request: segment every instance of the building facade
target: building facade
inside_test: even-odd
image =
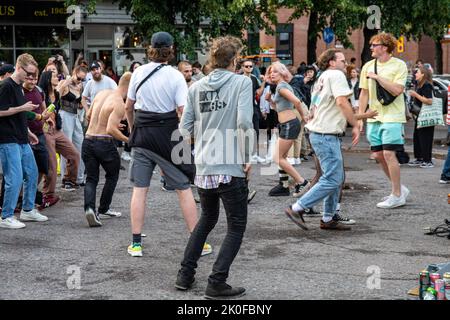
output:
[[[72,67],[80,52],[84,54],[84,59],[90,62],[96,59],[102,59],[107,66],[111,66],[120,75],[127,70],[133,61],[146,62],[145,47],[142,38],[133,33],[133,22],[130,15],[123,10],[119,10],[117,3],[113,4],[112,1],[97,1],[96,14],[87,15],[82,9],[78,17],[68,14],[64,1],[34,1],[0,0],[0,61],[14,62],[17,56],[25,52],[32,54],[38,62],[41,69],[45,66],[48,58],[57,54],[63,55],[68,66]],[[75,25],[79,22],[79,28]]]
[[[295,66],[299,66],[301,62],[307,62],[307,43],[309,18],[305,17],[289,22],[287,21],[292,13],[291,9],[280,9],[278,12],[278,24],[276,27],[276,35],[268,35],[263,31],[248,33],[250,51],[253,50],[252,54],[256,54],[255,50],[257,42],[265,55],[269,52],[274,52],[279,60],[286,64],[292,64]],[[411,41],[406,42],[404,52],[400,53],[396,52],[395,56],[399,57],[409,64],[414,64],[419,58],[435,67],[435,56],[436,50],[434,42],[430,37],[423,37],[419,43]],[[362,30],[355,30],[350,38],[354,46],[354,50],[348,49],[343,50],[347,58],[355,57],[357,61],[357,66],[361,66],[361,55],[364,45],[364,39]],[[450,73],[450,39],[443,42],[443,73]],[[317,56],[327,48],[326,43],[320,39],[317,44]],[[339,43],[333,42],[328,47],[340,47]]]

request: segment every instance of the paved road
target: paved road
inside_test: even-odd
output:
[[[292,203],[292,198],[267,198],[267,191],[277,183],[277,176],[260,176],[260,166],[255,167],[251,184],[258,192],[249,209],[248,225],[242,248],[232,267],[229,282],[233,285],[241,285],[247,288],[245,299],[405,299],[407,290],[416,285],[418,272],[428,264],[450,261],[449,240],[432,236],[423,236],[422,227],[437,224],[450,217],[450,205],[446,203],[450,186],[437,184],[443,160],[437,160],[434,169],[402,168],[403,182],[410,188],[411,194],[407,206],[393,210],[382,210],[375,207],[376,203],[389,192],[387,182],[377,165],[368,159],[368,153],[345,153],[347,172],[347,183],[355,189],[344,190],[343,212],[358,221],[352,231],[346,233],[319,230],[319,218],[309,218],[310,231],[304,232],[287,219],[283,213],[283,208]],[[112,207],[123,212],[122,218],[104,219],[102,228],[88,228],[82,209],[82,191],[72,192],[61,191],[62,201],[44,212],[50,217],[46,223],[28,223],[24,230],[0,230],[0,266],[3,276],[0,282],[0,299],[202,299],[208,275],[225,233],[225,221],[222,215],[216,228],[207,240],[214,246],[214,254],[201,258],[197,274],[198,284],[192,291],[185,293],[176,291],[173,286],[179,265],[188,236],[175,194],[159,190],[159,176],[153,178],[145,224],[144,258],[130,258],[125,250],[131,239],[129,211],[131,188],[126,178],[126,172],[122,170]],[[306,162],[297,168],[310,179],[314,173],[312,163]]]

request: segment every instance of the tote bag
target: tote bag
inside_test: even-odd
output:
[[[433,99],[432,105],[427,105],[423,104],[418,117],[417,122],[417,129],[433,126],[440,125],[444,125],[442,110],[442,99],[438,98],[433,95]]]

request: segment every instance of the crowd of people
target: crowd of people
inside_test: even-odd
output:
[[[314,65],[303,64],[298,68],[275,61],[261,73],[253,60],[240,58],[243,45],[239,39],[229,36],[213,39],[208,63],[180,61],[172,68],[169,63],[174,60],[173,37],[164,31],[152,35],[147,64],[134,63],[120,78],[101,61],[88,62],[78,58],[71,74],[61,56],[51,57],[41,73],[32,55],[26,53],[19,56],[14,66],[5,63],[0,69],[0,157],[3,173],[0,227],[14,229],[25,228],[24,222],[49,220],[41,211],[61,201],[57,191],[59,157],[62,192],[84,188],[84,214],[89,227],[102,227],[102,215],[119,218],[122,214],[110,208],[120,173],[121,160],[130,161],[129,178],[133,188],[130,205],[132,241],[127,250],[132,257],[143,257],[142,232],[150,184],[155,168],[159,167],[164,190],[176,191],[189,236],[175,284],[180,291],[192,288],[199,257],[213,251],[206,239],[218,221],[220,199],[226,212],[228,227],[208,280],[205,297],[212,299],[241,296],[246,289],[226,284],[230,267],[240,248],[247,223],[248,204],[254,194],[248,195],[252,164],[273,162],[278,166],[279,183],[269,191],[269,196],[290,196],[292,178],[294,203],[284,210],[287,217],[304,230],[308,230],[304,215],[321,215],[320,228],[326,230],[350,230],[355,220],[339,215],[345,177],[341,139],[347,127],[351,126],[352,146],[359,143],[361,131],[365,128],[371,151],[390,183],[389,194],[377,204],[378,208],[389,209],[405,205],[410,191],[402,184],[397,152],[404,150],[404,127],[409,112],[407,96],[421,109],[432,103],[433,92],[430,68],[421,65],[414,69],[414,89],[406,93],[408,73],[406,63],[392,56],[397,41],[391,34],[381,33],[371,39],[372,59],[359,70],[352,59],[349,65],[343,52],[337,49],[329,49],[322,53]],[[414,131],[414,153],[416,158],[408,165],[432,168],[433,127],[419,128]],[[316,162],[317,175],[311,180],[305,179],[295,166],[312,159]],[[105,182],[97,210],[96,195],[101,166],[105,172]],[[450,148],[440,181],[447,184],[450,180]],[[268,139],[264,158],[260,149],[261,132],[266,132]],[[379,100],[379,90],[383,90],[389,102]],[[323,213],[313,210],[319,202],[323,202]],[[231,129],[233,142],[223,141]],[[126,145],[121,157],[117,146]],[[197,211],[196,201],[201,203],[201,215]],[[194,197],[193,188],[198,191],[199,201]]]

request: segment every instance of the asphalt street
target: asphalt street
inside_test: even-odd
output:
[[[268,190],[277,183],[277,175],[260,175],[263,165],[254,166],[250,187],[257,190],[256,196],[249,206],[248,224],[243,244],[230,272],[229,283],[245,287],[248,293],[242,299],[270,300],[275,299],[299,300],[310,299],[407,299],[407,291],[416,286],[419,271],[431,263],[442,263],[450,261],[449,240],[423,234],[423,227],[439,225],[446,218],[450,218],[450,204],[446,204],[450,186],[437,184],[443,163],[439,158],[435,160],[436,168],[428,169],[402,167],[402,182],[412,190],[406,206],[391,210],[376,209],[376,203],[389,193],[389,187],[377,164],[369,159],[369,154],[363,145],[352,152],[345,152],[346,182],[342,207],[343,214],[356,220],[357,224],[348,232],[327,231],[319,229],[319,218],[308,218],[309,231],[302,231],[284,215],[283,209],[295,200],[291,197],[273,198],[267,196]],[[208,238],[214,249],[213,253],[200,259],[196,277],[197,285],[188,292],[176,291],[174,284],[188,235],[175,193],[161,191],[158,173],[153,177],[145,222],[143,243],[144,255],[141,259],[128,256],[126,249],[131,240],[129,203],[132,189],[127,178],[127,169],[121,175],[111,207],[123,213],[123,217],[104,219],[102,228],[89,228],[84,217],[82,190],[71,192],[59,191],[62,200],[56,205],[43,211],[50,219],[43,223],[27,223],[26,229],[14,230],[0,229],[0,265],[3,275],[0,285],[0,299],[202,299],[208,277],[226,230],[226,223],[223,210],[218,224]],[[314,167],[311,161],[296,167],[306,178],[314,176]],[[348,148],[348,136],[343,145]]]

